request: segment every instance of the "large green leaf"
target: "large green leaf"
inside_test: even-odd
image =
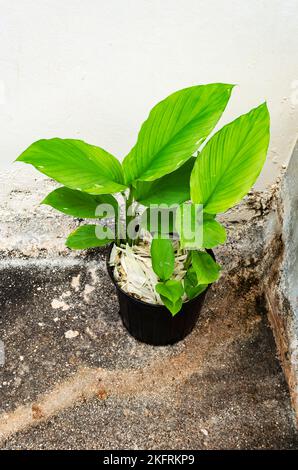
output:
[[[196,158],[192,157],[183,165],[179,169],[152,182],[147,182],[139,181],[136,183],[136,187],[134,195],[135,199],[144,206],[148,206],[151,204],[179,204],[190,199],[190,177]]]
[[[29,146],[16,160],[31,164],[41,172],[70,188],[80,190],[92,194],[101,194],[118,192],[125,189],[122,167],[117,159],[103,149],[86,143],[80,140],[55,138],[47,140],[40,140]]]
[[[113,240],[113,236],[112,231],[108,228],[106,228],[106,238],[98,238],[96,234],[97,225],[83,225],[70,234],[66,241],[66,246],[72,249],[85,249],[104,246],[112,242]]]
[[[41,203],[48,205],[68,215],[69,215],[81,218],[101,218],[105,215],[98,215],[98,206],[102,204],[109,204],[114,212],[114,215],[117,216],[118,208],[118,204],[115,198],[111,195],[93,195],[80,191],[64,187],[61,187],[51,192]],[[113,214],[109,214],[109,216],[113,216]]]
[[[194,269],[196,273],[198,284],[209,284],[217,280],[219,276],[221,267],[214,260],[211,255],[205,252],[199,251],[197,252],[192,252],[192,264]]]
[[[130,183],[136,180],[147,181],[152,181],[176,170],[193,155],[215,126],[222,114],[229,99],[233,85],[216,83],[214,84],[194,86],[177,91],[156,105],[151,111],[148,118],[143,124],[139,133],[137,143],[125,158],[123,164],[126,183]]]
[[[154,271],[161,280],[165,281],[170,278],[174,270],[174,266],[175,260],[173,246],[171,240],[169,239],[153,238],[151,245],[151,251],[152,267]]]
[[[225,126],[213,136],[203,149],[197,159],[192,172],[190,184],[192,201],[204,205],[204,211],[213,214],[225,211],[241,200],[255,182],[264,164],[269,142],[269,115],[266,102]]]

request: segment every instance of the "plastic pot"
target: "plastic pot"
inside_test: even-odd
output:
[[[181,310],[173,317],[165,306],[147,303],[132,297],[121,289],[114,278],[113,271],[114,267],[109,265],[111,251],[113,244],[111,244],[108,250],[107,257],[107,269],[110,277],[116,288],[120,309],[119,313],[124,326],[133,337],[142,342],[152,345],[160,345],[158,346],[173,344],[185,338],[193,329],[197,321],[203,305],[206,293],[209,287],[195,298],[187,302],[183,303]],[[214,255],[212,251],[208,250],[210,254]]]

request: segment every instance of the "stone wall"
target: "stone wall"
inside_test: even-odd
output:
[[[264,281],[264,288],[268,306],[268,314],[272,327],[283,367],[290,390],[293,405],[298,421],[298,216],[298,145],[296,145],[288,167],[282,181],[274,209],[270,213],[270,219],[273,226],[267,225],[267,237],[265,245],[267,249],[267,275]]]

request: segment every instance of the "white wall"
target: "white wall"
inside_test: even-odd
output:
[[[238,84],[226,113],[225,122],[267,99],[272,117],[272,139],[269,159],[258,185],[262,186],[274,180],[281,164],[288,159],[298,132],[298,74],[297,51],[298,0],[71,0],[0,0],[0,171],[9,168],[10,164],[25,147],[38,138],[55,136],[80,138],[106,148],[121,159],[134,144],[139,126],[155,103],[177,89],[195,84],[220,81]]]

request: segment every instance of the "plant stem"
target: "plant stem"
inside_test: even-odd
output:
[[[126,213],[126,243],[127,243],[131,246],[133,245],[133,241],[129,236],[128,231],[128,227],[131,221],[133,220],[134,216],[134,212],[132,207],[134,200],[133,193],[133,189],[134,188],[130,187],[128,196],[126,199],[126,209],[125,207]],[[130,214],[128,214],[128,212],[130,209]]]
[[[120,246],[121,240],[121,235],[119,238],[119,234],[118,232],[119,228],[118,224],[119,222],[118,217],[119,219],[119,215],[120,209],[119,204],[117,204],[117,209],[115,215],[115,222],[114,226],[115,234],[115,242],[117,246]]]

